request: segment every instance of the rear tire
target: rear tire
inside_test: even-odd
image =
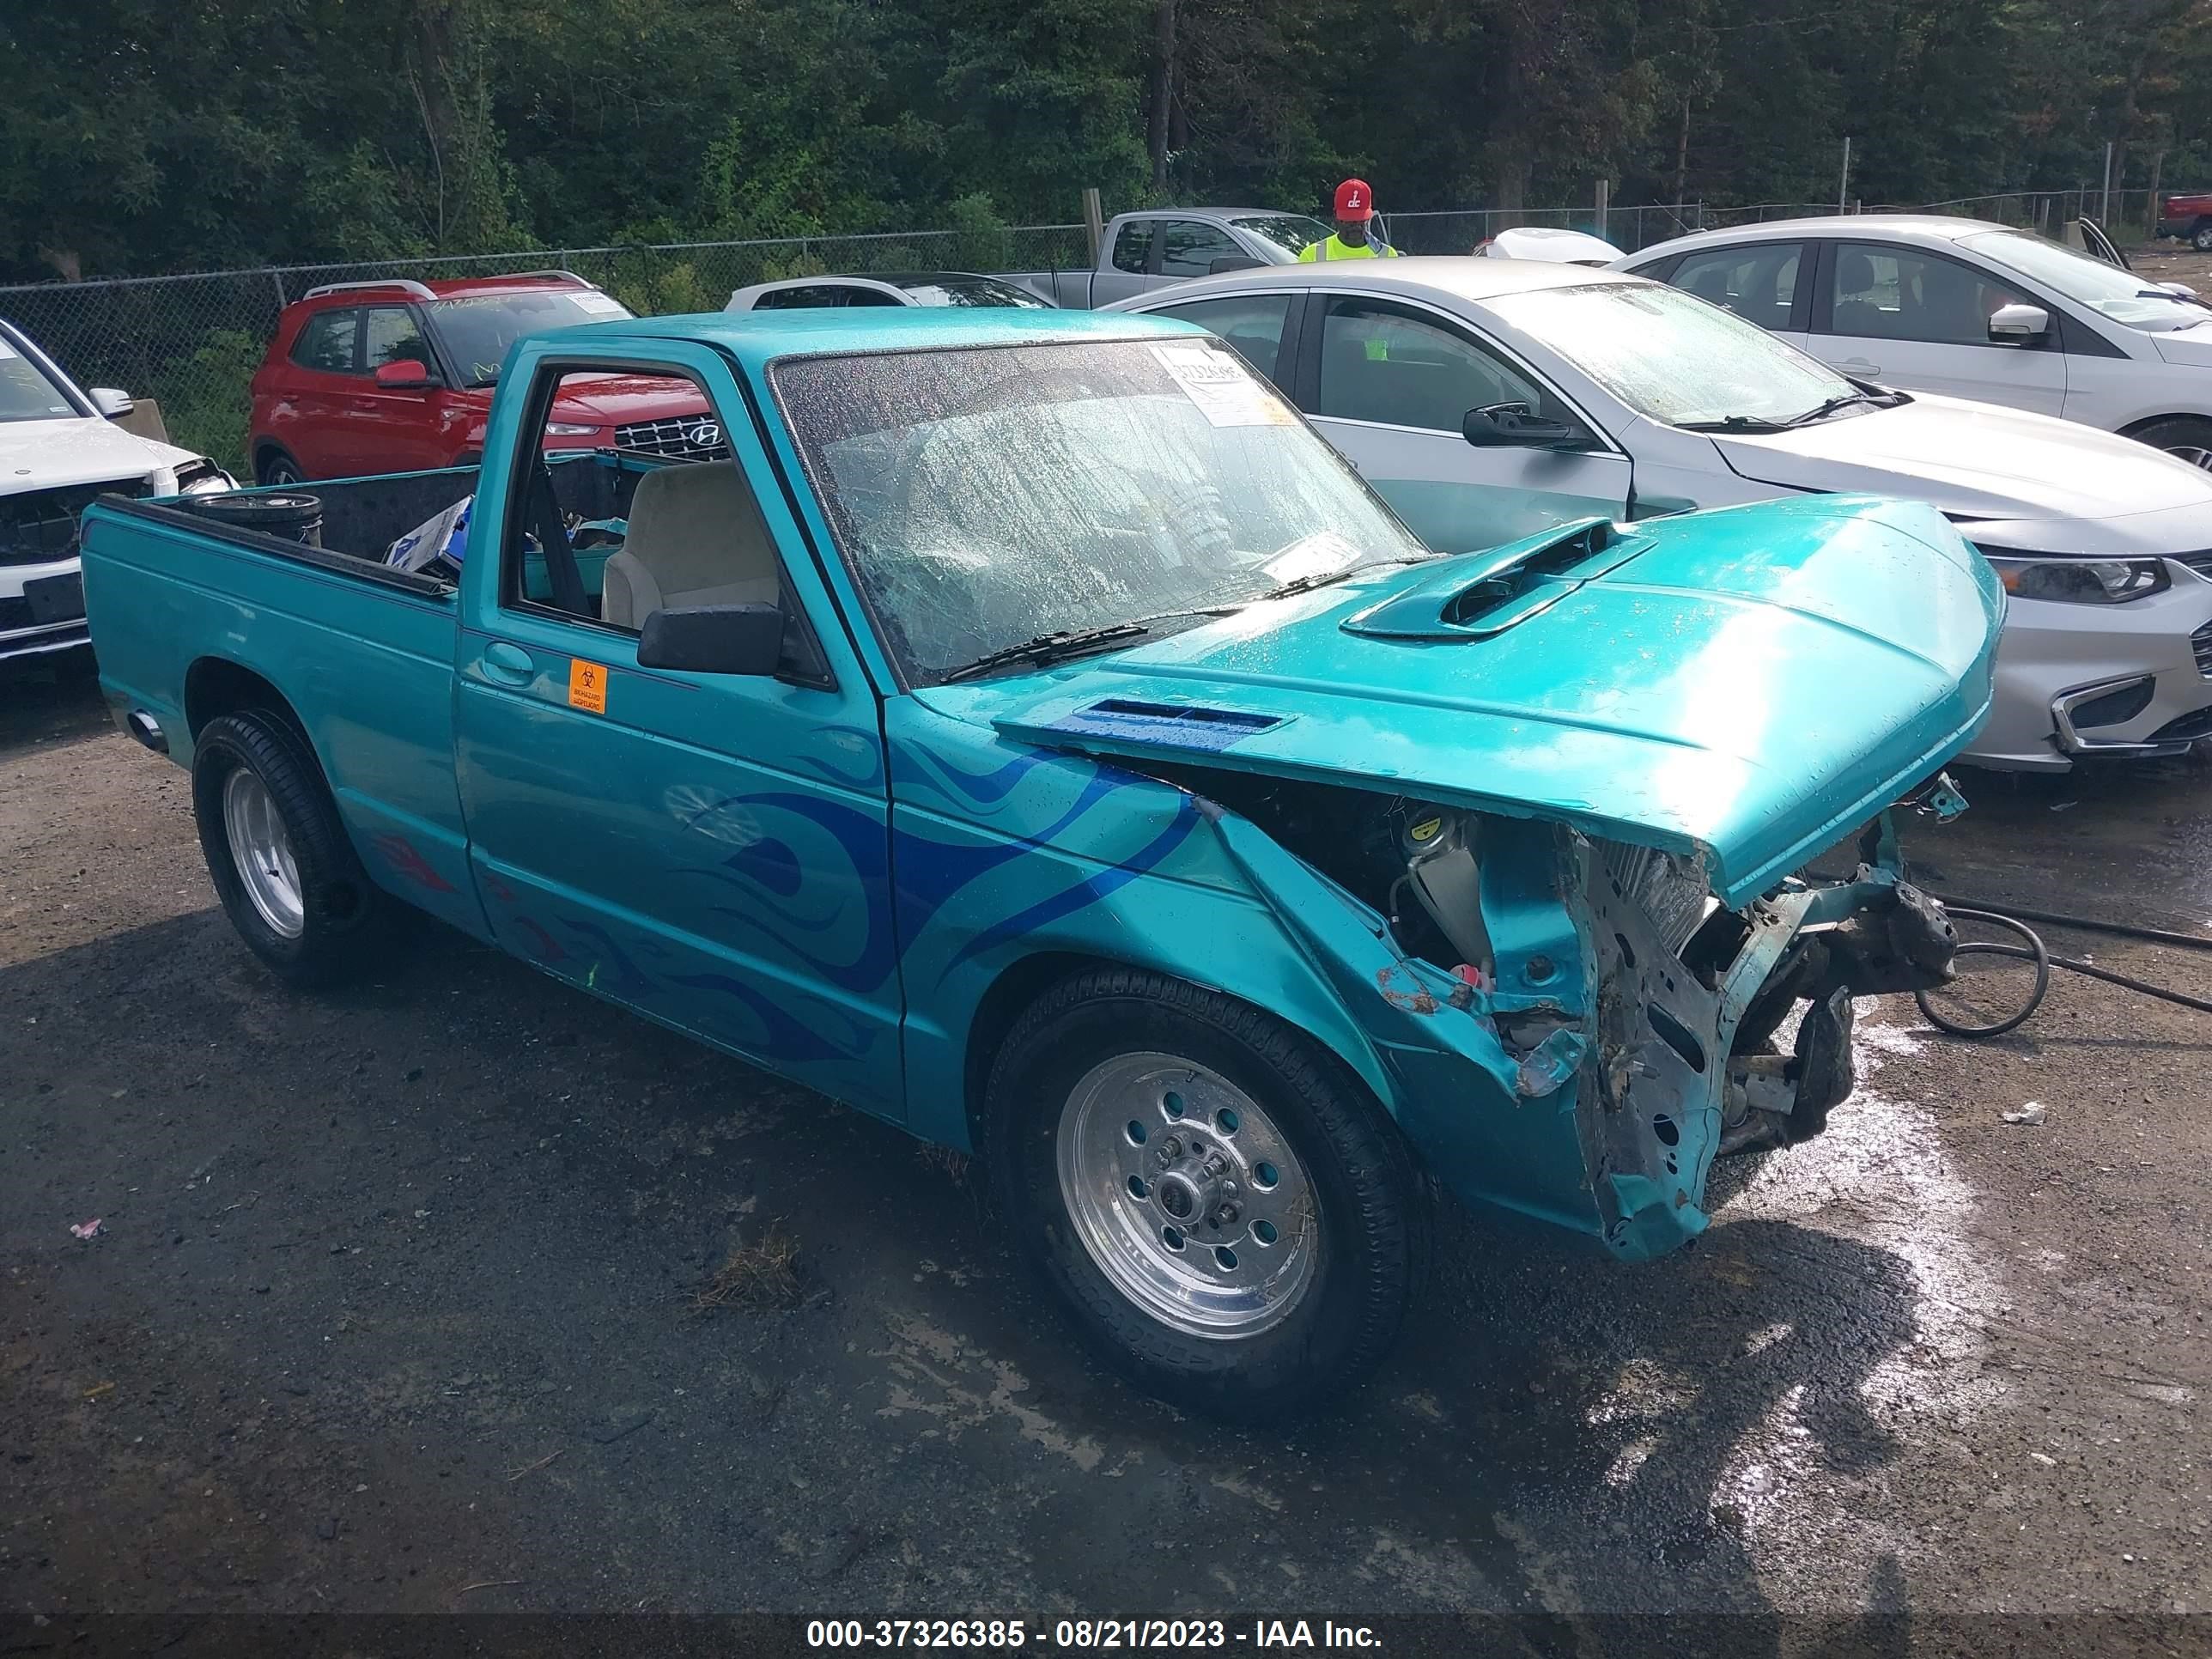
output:
[[[1243,1421],[1285,1419],[1316,1408],[1367,1375],[1393,1345],[1427,1272],[1431,1216],[1427,1195],[1398,1129],[1340,1062],[1286,1024],[1252,1007],[1152,972],[1099,968],[1050,989],[1013,1026],[994,1063],[986,1094],[991,1167],[1015,1247],[1063,1304],[1083,1338],[1105,1364],[1170,1403]]]
[[[286,487],[297,485],[307,482],[305,472],[295,459],[283,451],[272,449],[263,453],[257,469],[258,482],[264,487]]]
[[[196,739],[192,771],[195,817],[209,872],[227,914],[244,942],[278,978],[298,989],[331,984],[368,970],[380,959],[389,939],[394,903],[371,883],[353,849],[319,768],[297,732],[276,715],[252,713],[219,716],[208,723]]]
[[[2212,471],[2212,419],[2191,416],[2178,416],[2151,422],[2129,435],[2197,467]]]

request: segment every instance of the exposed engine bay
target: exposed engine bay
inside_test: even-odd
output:
[[[1702,1188],[1711,1158],[1796,1144],[1819,1133],[1856,1085],[1851,1042],[1855,997],[1936,987],[1951,979],[1955,935],[1941,907],[1899,878],[1887,814],[1866,829],[1855,876],[1839,883],[1789,880],[1736,911],[1722,905],[1697,858],[1592,837],[1571,828],[1348,788],[1177,767],[1171,780],[1248,822],[1367,912],[1376,942],[1434,990],[1394,990],[1386,968],[1364,989],[1431,1025],[1461,1016],[1476,1024],[1519,1113],[1571,1110],[1598,1229],[1626,1255],[1654,1255],[1703,1228]],[[1512,1155],[1518,1132],[1478,1136],[1476,1164]],[[1945,815],[1963,805],[1946,783],[1937,784]]]

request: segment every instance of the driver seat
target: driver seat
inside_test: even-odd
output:
[[[648,471],[639,481],[630,506],[623,548],[605,561],[600,618],[610,625],[636,631],[653,611],[664,608],[751,603],[780,604],[782,581],[774,546],[754,497],[732,461],[671,464]]]

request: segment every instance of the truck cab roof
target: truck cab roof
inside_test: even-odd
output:
[[[1168,319],[1081,311],[885,307],[815,308],[744,313],[714,313],[613,321],[559,331],[563,345],[586,339],[597,346],[616,339],[686,339],[720,347],[755,373],[782,357],[1048,344],[1062,342],[1202,334],[1194,325]]]

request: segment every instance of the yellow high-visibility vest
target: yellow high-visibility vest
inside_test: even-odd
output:
[[[1395,249],[1371,240],[1357,246],[1345,243],[1338,234],[1333,233],[1322,240],[1310,245],[1298,254],[1299,262],[1389,257],[1399,257]]]

